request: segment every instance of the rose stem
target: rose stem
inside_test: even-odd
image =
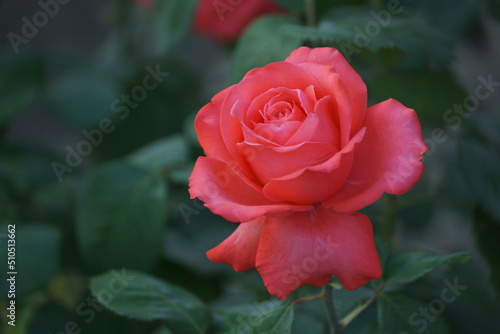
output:
[[[333,294],[333,286],[329,281],[324,287],[325,302],[327,310],[327,313],[329,321],[330,330],[330,334],[340,334],[342,331],[342,327],[339,321],[335,308]]]

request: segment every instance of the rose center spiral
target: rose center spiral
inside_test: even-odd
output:
[[[280,123],[285,121],[293,115],[294,111],[295,103],[291,103],[287,101],[278,101],[280,102],[266,104],[261,112],[263,116],[265,121],[272,123],[278,122]]]
[[[290,109],[284,108],[280,108],[282,109],[275,110],[272,115],[272,118],[276,120],[280,120],[280,119],[290,115],[291,113]]]

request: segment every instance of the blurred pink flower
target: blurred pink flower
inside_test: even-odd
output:
[[[219,42],[224,44],[234,42],[246,28],[252,20],[266,13],[275,13],[284,11],[282,7],[270,0],[200,0],[196,11],[194,23],[194,29],[196,33],[210,37]]]

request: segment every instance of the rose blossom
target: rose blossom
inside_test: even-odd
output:
[[[197,33],[211,37],[221,43],[229,43],[235,41],[253,19],[265,13],[272,13],[283,12],[282,8],[271,0],[200,0],[195,13],[194,25],[194,29]]]
[[[195,129],[206,156],[198,158],[189,181],[191,198],[198,197],[213,212],[232,222],[241,222],[233,234],[207,254],[211,261],[231,265],[237,272],[256,267],[270,293],[284,299],[291,291],[305,284],[322,286],[335,274],[347,290],[355,289],[382,275],[369,218],[356,212],[377,200],[383,193],[402,194],[415,185],[423,173],[422,155],[426,150],[416,112],[391,99],[367,108],[367,89],[361,78],[338,51],[332,48],[300,48],[293,51],[285,61],[272,63],[247,73],[241,81],[219,93],[199,111],[195,121]]]

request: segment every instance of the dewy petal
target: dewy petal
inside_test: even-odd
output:
[[[207,156],[216,158],[220,160],[227,160],[231,158],[221,136],[220,121],[220,107],[224,99],[232,87],[230,87],[215,95],[212,99],[212,101],[205,105],[197,114],[194,124],[198,139],[204,151]]]
[[[340,52],[335,49],[326,47],[324,48],[316,48],[300,47],[292,52],[290,56],[284,61],[297,64],[312,75],[324,89],[331,87],[327,94],[332,94],[336,87],[331,85],[329,77],[331,74],[326,71],[324,67],[315,65],[320,64],[333,67],[333,72],[338,73],[341,77],[341,82],[348,93],[353,107],[353,119],[351,136],[361,128],[364,118],[364,114],[367,107],[367,89],[365,83],[359,75],[350,65]]]
[[[272,179],[264,186],[263,191],[265,197],[271,200],[280,201],[285,201],[302,204],[314,203],[321,202],[327,199],[340,189],[344,183],[350,172],[357,144],[363,140],[364,131],[360,131],[343,149],[324,162],[301,170],[282,177]]]
[[[295,146],[279,147],[272,147],[265,145],[243,142],[238,145],[241,151],[246,157],[255,174],[264,185],[271,179],[287,175],[310,166],[315,166],[333,156],[337,151],[332,145],[325,143],[303,143]]]
[[[367,111],[364,125],[367,129],[364,140],[359,144],[355,151],[354,161],[350,175],[342,188],[331,198],[322,204],[326,207],[330,207],[339,211],[356,211],[376,201],[385,192],[392,194],[402,194],[410,190],[419,180],[423,172],[422,155],[427,149],[423,141],[421,128],[416,113],[411,109],[407,108],[393,98],[370,107]]]
[[[217,246],[206,253],[208,258],[213,262],[226,264],[231,266],[236,271],[242,271],[255,268],[255,261],[261,233],[266,217],[260,217],[254,220],[240,224],[234,232],[230,236]]]
[[[313,210],[293,214],[286,217],[268,217],[261,236],[256,259],[256,267],[262,277],[269,292],[283,300],[294,290],[303,285],[309,284],[320,287],[327,283],[332,275],[336,275],[347,290],[352,290],[366,284],[372,279],[378,279],[381,275],[380,262],[375,245],[371,223],[367,216],[357,213],[341,213],[318,206]]]
[[[252,220],[267,214],[275,214],[292,211],[301,211],[308,210],[313,206],[309,205],[296,205],[291,203],[272,201],[265,198],[262,193],[249,185],[249,182],[244,180],[245,176],[237,174],[230,166],[223,162],[212,158],[204,157],[199,157],[195,165],[192,173],[189,179],[189,191],[192,198],[198,197],[214,213],[220,215],[226,219],[233,222],[244,222]]]

